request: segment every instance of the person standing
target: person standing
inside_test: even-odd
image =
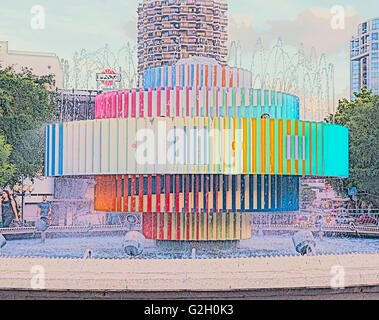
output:
[[[0,199],[1,208],[2,214],[3,227],[9,227],[13,221],[14,220],[16,220],[16,222],[19,222],[15,201],[10,197],[10,193],[6,190],[4,190]]]
[[[47,201],[47,196],[43,196],[42,200],[44,200],[38,204],[37,215],[38,217],[42,219],[51,220],[52,207],[50,203],[50,202]]]
[[[47,200],[47,196],[43,196],[42,201],[43,199],[43,201],[39,203],[37,211],[37,217],[39,217],[39,221],[37,221],[37,229],[41,231],[41,238],[42,242],[45,242],[46,238],[46,231],[50,224],[50,220],[52,219],[51,212],[52,212],[52,208],[51,204]]]

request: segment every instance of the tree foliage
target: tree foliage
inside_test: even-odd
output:
[[[357,187],[359,200],[378,206],[379,204],[379,140],[379,95],[374,95],[369,91],[363,88],[361,93],[355,93],[356,99],[350,102],[346,99],[340,100],[337,112],[335,116],[335,123],[349,128],[349,179],[333,179],[330,181],[334,189],[341,194],[346,195],[348,188]],[[331,121],[331,117],[327,120]]]
[[[317,196],[316,191],[312,190],[308,185],[303,185],[301,189],[300,195],[300,199],[302,206],[303,209],[310,205],[313,201],[317,199]]]
[[[6,144],[4,136],[0,136],[0,188],[4,188],[13,175],[15,171],[15,166],[11,164],[9,164],[9,158],[12,150],[12,146],[8,144]]]
[[[53,75],[39,77],[35,75],[28,69],[23,69],[22,73],[17,73],[11,68],[0,70],[0,135],[4,136],[6,144],[11,145],[11,150],[7,161],[9,166],[14,169],[8,172],[5,183],[11,186],[19,182],[23,177],[32,179],[42,173],[43,164],[44,144],[43,128],[45,124],[53,120],[56,115],[56,98],[54,93],[51,89],[54,84]]]

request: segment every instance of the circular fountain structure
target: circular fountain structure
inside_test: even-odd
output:
[[[296,96],[282,92],[251,88],[251,73],[245,70],[221,65],[208,59],[179,61],[177,65],[158,67],[144,71],[143,87],[102,93],[96,99],[95,110],[96,120],[90,120],[52,124],[46,127],[46,151],[45,176],[95,176],[94,211],[142,214],[142,233],[148,239],[159,240],[159,244],[186,241],[208,243],[235,241],[251,238],[251,215],[260,212],[278,212],[295,211],[299,209],[299,176],[331,176],[346,177],[348,173],[348,130],[340,126],[322,122],[302,121],[299,117],[300,101]]]

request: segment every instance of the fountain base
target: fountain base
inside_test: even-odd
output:
[[[215,250],[232,249],[237,248],[240,241],[238,240],[216,241],[174,241],[160,240],[156,240],[156,247],[167,250],[191,250],[194,248],[198,250]]]

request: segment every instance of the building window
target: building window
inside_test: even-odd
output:
[[[372,43],[372,50],[378,50],[378,42],[374,42],[376,43]]]
[[[372,33],[372,40],[378,40],[378,33]]]
[[[373,22],[372,27],[373,25],[373,30],[379,30],[379,19],[374,19]]]

